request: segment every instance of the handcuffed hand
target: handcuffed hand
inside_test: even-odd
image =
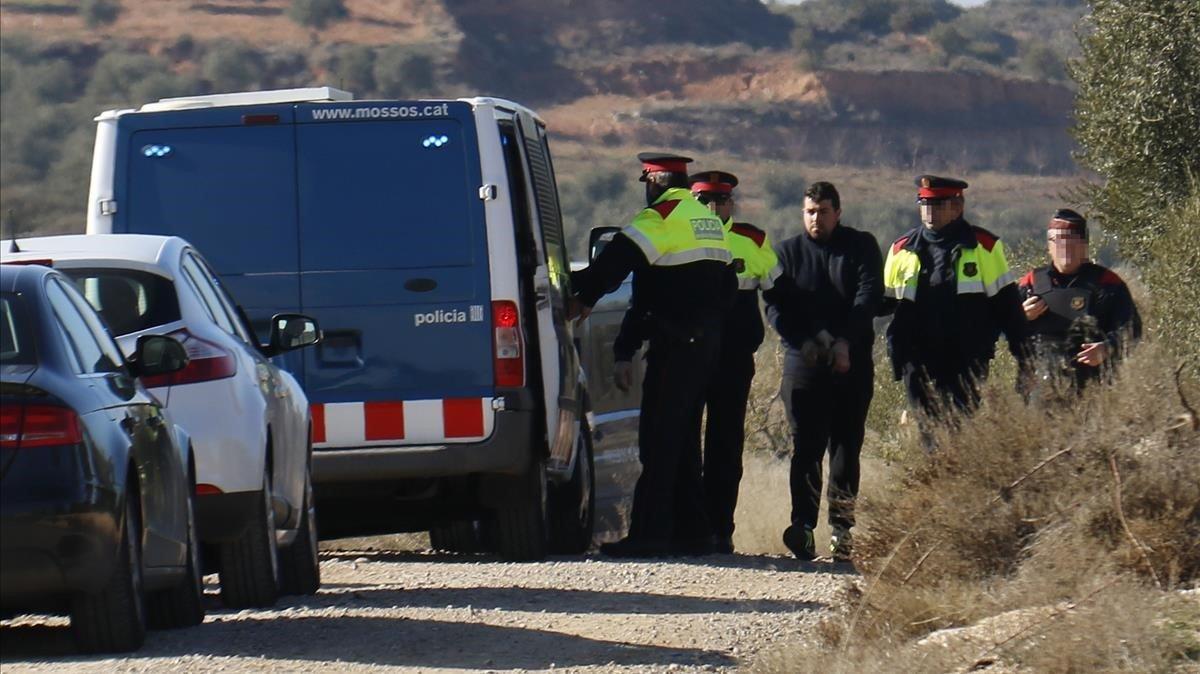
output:
[[[615,386],[622,392],[627,392],[633,387],[633,366],[631,361],[615,361],[613,377]]]
[[[1027,320],[1032,321],[1037,319],[1048,310],[1048,306],[1042,298],[1038,296],[1031,296],[1024,301],[1022,305]]]
[[[1108,344],[1104,342],[1083,343],[1083,348],[1075,358],[1075,362],[1091,367],[1097,367],[1104,363],[1108,358],[1109,354]]]

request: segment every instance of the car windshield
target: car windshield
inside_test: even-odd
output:
[[[119,269],[61,269],[73,280],[80,291],[103,319],[114,336],[120,336],[145,330],[180,320],[181,316],[174,285],[171,281],[163,277],[143,271]]]
[[[20,300],[14,293],[4,293],[0,298],[0,365],[27,365],[36,363],[36,355],[33,347],[32,326],[29,322]]]

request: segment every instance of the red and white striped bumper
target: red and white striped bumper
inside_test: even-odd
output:
[[[356,447],[382,445],[423,445],[480,441],[491,436],[495,421],[491,398],[457,398],[451,399],[360,402],[311,404],[314,447]]]

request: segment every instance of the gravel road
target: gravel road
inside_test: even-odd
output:
[[[822,609],[834,601],[852,572],[827,564],[806,564],[778,555],[725,555],[665,561],[612,561],[597,556],[561,557],[543,563],[507,564],[490,557],[442,555],[418,549],[398,549],[385,538],[322,543],[323,589],[314,597],[283,597],[273,610],[226,611],[218,603],[213,576],[208,578],[209,615],[203,625],[190,629],[150,633],[143,649],[130,657],[77,656],[64,619],[30,615],[4,621],[0,633],[0,665],[5,672],[292,671],[447,671],[552,670],[600,672],[723,671],[750,665],[757,654],[802,634],[814,625]]]

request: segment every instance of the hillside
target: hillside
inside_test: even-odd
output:
[[[980,195],[984,218],[1003,229],[1024,230],[1057,203],[1057,193],[1076,181],[1069,128],[1072,93],[1062,78],[1061,63],[1071,52],[1058,37],[1080,17],[1079,3],[1048,0],[996,0],[966,12],[939,0],[811,0],[799,6],[771,6],[752,0],[582,3],[565,0],[525,0],[501,5],[477,0],[345,0],[346,15],[319,28],[304,27],[289,16],[290,0],[157,0],[152,4],[107,1],[119,10],[99,21],[85,8],[100,4],[57,0],[1,0],[0,5],[0,212],[5,230],[77,231],[89,163],[92,116],[101,109],[133,106],[168,95],[327,84],[351,90],[360,98],[448,97],[477,94],[499,95],[535,105],[548,121],[560,154],[568,222],[581,229],[598,208],[610,218],[631,208],[622,189],[599,195],[587,185],[600,171],[618,171],[639,148],[672,148],[745,171],[744,210],[766,225],[783,227],[797,215],[788,200],[802,178],[860,174],[870,190],[858,196],[865,216],[882,219],[880,231],[896,230],[912,209],[879,180],[925,171],[953,172],[974,180],[988,174],[1022,192],[1051,193],[1045,200],[1002,206],[1012,194]]]

